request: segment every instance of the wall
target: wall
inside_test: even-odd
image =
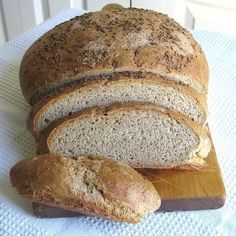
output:
[[[223,32],[236,35],[236,27],[234,27],[234,23],[236,23],[236,1],[228,0],[223,1],[223,0],[165,0],[113,0],[0,0],[0,46],[10,39],[22,33],[26,30],[36,25],[66,9],[71,8],[82,8],[91,11],[95,11],[99,10],[108,3],[118,3],[126,7],[130,7],[132,1],[132,7],[138,7],[150,9],[165,13],[179,22],[180,24],[189,29],[198,29]]]

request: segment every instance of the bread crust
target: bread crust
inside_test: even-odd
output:
[[[203,51],[191,34],[172,19],[166,15],[149,10],[130,8],[125,9],[116,9],[112,11],[104,11],[89,13],[83,15],[72,19],[55,27],[38,39],[27,51],[22,60],[20,68],[20,82],[23,94],[28,102],[32,104],[39,100],[41,95],[47,90],[46,94],[55,90],[55,87],[60,88],[67,84],[84,79],[91,74],[97,76],[103,73],[112,73],[116,71],[143,71],[156,73],[167,77],[176,81],[180,79],[185,81],[184,83],[193,87],[192,83],[196,83],[195,89],[202,94],[206,94],[208,85],[208,65]]]
[[[76,92],[85,92],[98,87],[101,87],[105,89],[115,84],[120,84],[124,85],[128,84],[141,83],[150,84],[173,89],[182,94],[192,98],[197,102],[200,108],[205,115],[205,121],[207,120],[208,114],[206,100],[201,96],[193,89],[177,84],[172,81],[168,81],[161,77],[158,78],[154,77],[148,77],[148,74],[143,73],[138,77],[119,75],[115,76],[115,75],[111,78],[106,78],[88,82],[83,85],[76,85],[70,86],[59,91],[44,99],[33,106],[27,120],[27,126],[31,133],[36,137],[40,134],[37,124],[39,121],[40,117],[45,109],[50,105],[57,102],[61,99],[69,96]]]
[[[101,216],[116,221],[123,221],[131,223],[136,223],[145,218],[148,213],[156,211],[160,205],[160,198],[153,184],[136,171],[127,165],[122,164],[115,161],[99,157],[86,157],[82,156],[72,159],[50,154],[47,154],[23,160],[14,165],[10,171],[10,175],[11,183],[22,196],[27,198],[32,201],[71,210],[80,212],[84,214]]]
[[[38,153],[41,154],[50,153],[51,151],[49,146],[52,138],[53,140],[53,132],[61,126],[65,126],[71,122],[85,120],[103,115],[107,116],[107,115],[111,116],[118,112],[137,111],[148,111],[161,113],[166,115],[178,121],[177,122],[186,124],[186,126],[193,130],[197,135],[199,139],[199,143],[197,147],[193,150],[189,157],[189,162],[184,164],[187,165],[192,166],[192,161],[197,157],[202,159],[201,164],[198,168],[205,166],[205,162],[202,158],[206,158],[211,149],[211,145],[210,140],[207,133],[203,127],[185,116],[179,113],[173,112],[158,106],[152,105],[149,103],[131,102],[129,103],[124,103],[114,104],[108,107],[94,107],[89,109],[85,109],[81,111],[60,119],[54,122],[49,126],[41,132],[41,133],[36,139],[38,146]],[[166,168],[173,168],[177,166],[174,164]],[[163,167],[153,166],[153,168],[161,168]],[[145,166],[141,166],[138,168],[146,168]],[[204,150],[203,155],[201,152],[203,148]],[[195,162],[193,164],[195,167]],[[200,155],[197,154],[200,153]]]

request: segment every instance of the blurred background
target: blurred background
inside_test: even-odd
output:
[[[204,30],[213,31],[236,35],[236,0],[0,0],[0,46],[12,38],[22,33],[33,26],[41,23],[42,22],[66,9],[73,8],[84,9],[90,11],[94,11],[101,10],[105,5],[113,3],[119,4],[125,7],[133,7],[150,9],[164,13],[175,19],[177,21],[183,26],[189,29]]]

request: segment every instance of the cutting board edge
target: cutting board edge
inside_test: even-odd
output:
[[[201,198],[194,198],[184,199],[186,198],[180,199],[164,199],[162,202],[160,207],[157,212],[164,212],[183,211],[189,211],[204,210],[217,209],[223,207],[225,203],[226,199],[226,195],[220,195],[210,198],[205,197]]]

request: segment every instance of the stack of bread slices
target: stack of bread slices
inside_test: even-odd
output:
[[[140,9],[117,9],[110,11],[103,11],[85,14],[74,18],[57,26],[42,36],[31,46],[23,57],[20,69],[20,82],[23,94],[32,107],[27,123],[38,144],[38,153],[59,155],[70,158],[81,156],[101,156],[111,160],[116,160],[135,168],[203,168],[211,146],[206,127],[207,115],[208,65],[203,51],[191,34],[172,19],[165,15],[153,11]]]

